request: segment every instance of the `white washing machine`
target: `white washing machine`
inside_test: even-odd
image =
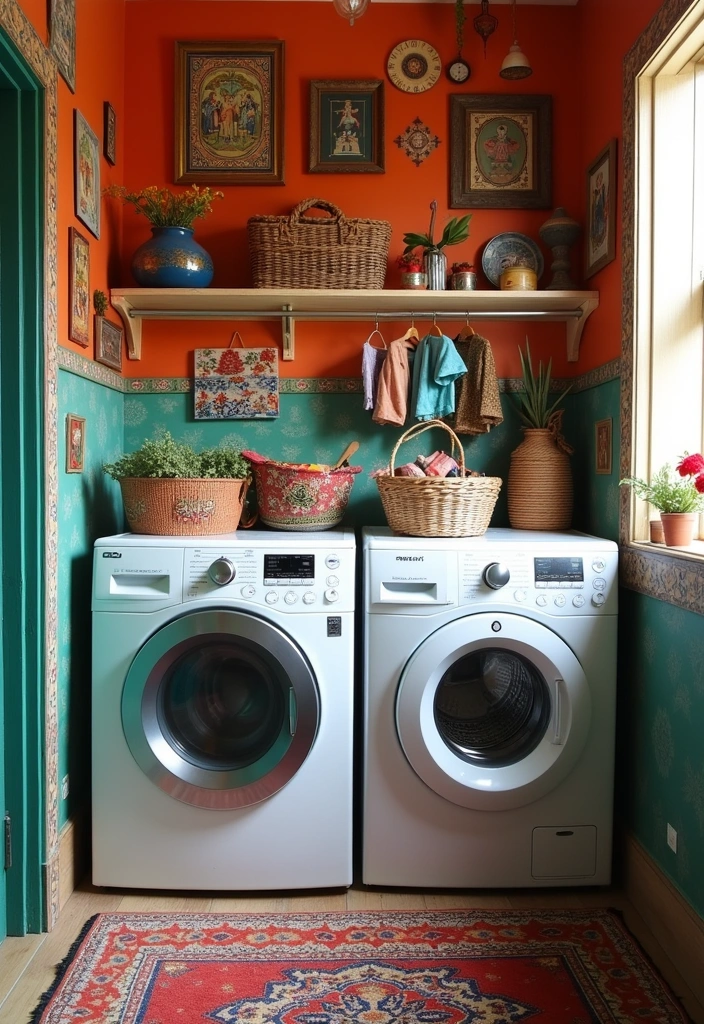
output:
[[[353,630],[355,583],[355,538],[349,532],[287,533],[246,531],[224,536],[184,538],[121,535],[96,541],[93,582],[93,789],[92,793],[93,881],[98,885],[141,888],[239,890],[346,886],[352,883]]]
[[[514,887],[607,884],[611,871],[616,675],[617,597],[617,545],[584,535],[491,530],[477,539],[430,539],[393,536],[387,528],[364,530],[364,688],[363,880],[366,884],[435,887]]]

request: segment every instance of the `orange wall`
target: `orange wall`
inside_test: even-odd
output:
[[[109,270],[110,256],[118,250],[121,212],[103,207],[99,240],[74,215],[74,180],[73,129],[74,109],[79,109],[99,139],[102,155],[103,133],[103,101],[109,99],[117,114],[117,165],[113,169],[101,155],[101,186],[120,180],[124,172],[124,14],[125,0],[77,0],[76,90],[74,95],[62,78],[58,79],[58,338],[60,344],[91,358],[93,354],[93,331],[88,349],[69,341],[68,335],[69,279],[68,253],[70,225],[76,228],[89,240],[91,264],[90,289],[109,290],[109,278],[120,274],[116,267]],[[48,45],[47,0],[19,0],[20,5],[43,41]]]
[[[472,211],[449,211],[449,94],[454,91],[552,94],[554,127],[553,200],[575,214],[583,207],[584,167],[579,109],[582,78],[574,44],[578,30],[578,8],[537,6],[518,10],[519,38],[535,69],[532,78],[510,84],[497,75],[511,40],[509,8],[494,7],[501,24],[489,41],[486,61],[471,21],[479,9],[468,4],[464,54],[473,68],[470,84],[461,91],[444,78],[430,91],[414,97],[392,87],[384,71],[390,49],[405,38],[423,38],[437,48],[444,65],[456,54],[454,8],[452,4],[373,4],[353,28],[335,12],[332,2],[219,2],[215,0],[135,0],[126,4],[126,160],[121,181],[132,188],[173,183],[173,149],[174,41],[200,39],[283,39],[286,45],[285,142],[286,186],[222,186],[225,196],[207,220],[197,222],[196,237],[214,257],[216,287],[250,286],[245,229],[249,215],[287,213],[302,198],[319,195],[338,204],[347,215],[386,218],[394,225],[387,286],[399,286],[394,260],[401,251],[404,231],[427,231],[430,200],[439,200],[438,226],[450,215]],[[333,78],[382,78],[386,86],[386,174],[307,174],[309,80]],[[142,361],[126,363],[126,373],[133,376],[190,375],[192,349],[207,344],[227,345],[235,326],[240,326],[246,345],[276,339],[278,329],[269,323],[145,323]],[[373,325],[358,322],[350,324],[298,324],[296,361],[280,366],[290,376],[358,375],[361,345]],[[565,363],[564,326],[490,323],[484,328],[494,344],[499,373],[518,374],[517,346],[529,332],[535,355],[553,356],[555,373],[579,372],[582,365]],[[517,229],[538,239],[538,230],[551,211],[476,210],[468,243],[449,249],[450,259],[470,258],[479,264],[484,243],[498,232]],[[418,116],[441,138],[441,145],[417,168],[392,141]],[[132,285],[128,257],[150,233],[146,221],[126,208],[121,276],[113,284]],[[581,270],[581,246],[574,247],[576,277]],[[549,278],[549,252],[545,251],[546,269],[543,285]],[[389,326],[387,340],[396,335]]]
[[[579,370],[583,372],[616,358],[621,352],[621,213],[623,154],[621,149],[622,129],[623,63],[625,55],[662,4],[661,0],[580,0],[578,6],[582,74],[580,103],[583,110],[581,141],[582,164],[586,169],[611,138],[618,138],[618,226],[616,234],[616,259],[589,280],[588,286],[600,291],[600,305],[590,318],[584,337],[580,357]],[[584,221],[586,202],[585,191],[579,215]]]

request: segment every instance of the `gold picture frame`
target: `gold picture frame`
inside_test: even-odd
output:
[[[85,455],[85,441],[86,419],[69,412],[66,416],[66,460],[65,469],[66,473],[82,473],[84,469]]]
[[[613,138],[587,169],[587,227],[585,233],[585,278],[589,278],[615,259],[616,253],[616,201],[617,181],[616,177],[617,143]]]
[[[220,184],[284,184],[284,41],[268,41],[176,42],[175,123],[175,181],[179,183]]]
[[[612,472],[612,459],[613,439],[612,430],[613,426],[612,422],[612,418],[606,418],[595,422],[595,472],[599,475],[610,475]]]

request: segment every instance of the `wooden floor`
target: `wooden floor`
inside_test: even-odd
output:
[[[382,891],[357,885],[348,890],[295,893],[272,893],[233,895],[133,892],[93,888],[87,883],[73,893],[62,912],[58,925],[52,933],[21,938],[9,938],[0,947],[0,1024],[26,1024],[41,995],[53,982],[56,965],[61,961],[86,920],[95,913],[110,911],[207,911],[236,913],[301,911],[438,910],[460,908],[503,909],[615,907],[623,911],[626,923],[683,1003],[695,1024],[704,1024],[704,1012],[653,935],[623,895],[617,889],[514,891]]]

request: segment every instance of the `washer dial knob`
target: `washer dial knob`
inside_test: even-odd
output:
[[[208,575],[211,581],[219,586],[224,586],[232,582],[236,575],[236,569],[233,563],[227,557],[221,557],[214,561],[210,566],[208,570]]]
[[[483,579],[487,586],[494,590],[499,590],[508,584],[510,577],[510,572],[508,568],[504,563],[494,562],[486,566],[483,572]]]

